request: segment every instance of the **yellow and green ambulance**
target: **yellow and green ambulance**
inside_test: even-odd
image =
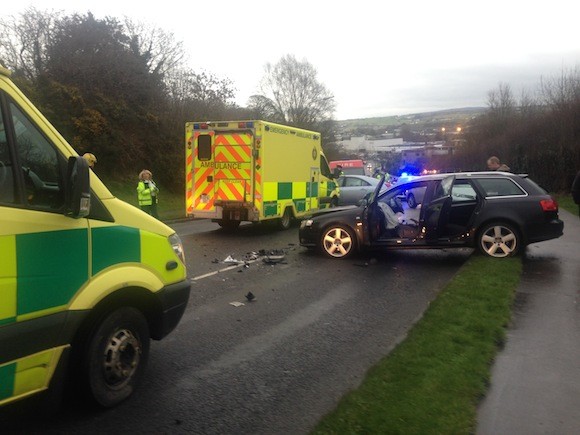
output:
[[[190,291],[181,242],[172,229],[138,209],[114,197],[87,164],[13,83],[8,70],[0,67],[0,406],[46,390],[63,382],[62,376],[70,378],[101,406],[108,407],[116,405],[131,394],[143,373],[148,354],[150,339],[161,339],[176,327],[186,308]]]
[[[292,219],[302,217],[316,210],[338,204],[339,188],[334,180],[338,175],[332,173],[322,149],[320,133],[264,121],[186,122],[185,134],[186,216],[200,218],[210,218],[224,228],[235,228],[243,221],[256,222],[275,221],[284,229],[289,227]]]

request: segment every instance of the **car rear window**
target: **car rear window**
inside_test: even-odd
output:
[[[526,192],[512,180],[508,178],[490,178],[488,179],[478,179],[477,181],[481,187],[484,191],[486,197],[518,196],[525,196]]]
[[[539,193],[542,194],[547,194],[547,193],[546,189],[545,189],[539,185],[531,179],[530,178],[526,178],[526,181],[533,186],[538,189]]]

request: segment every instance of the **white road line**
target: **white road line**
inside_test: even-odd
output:
[[[259,257],[254,260],[246,261],[242,263],[230,266],[227,267],[213,272],[211,272],[191,278],[191,281],[195,281],[199,280],[216,275],[217,274],[221,273],[241,267],[245,265],[246,264],[251,264],[257,261],[263,257]]]

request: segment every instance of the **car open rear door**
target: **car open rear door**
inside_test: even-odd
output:
[[[448,221],[451,209],[452,199],[451,192],[455,178],[454,174],[443,179],[436,185],[434,194],[431,200],[424,210],[423,219],[425,230],[425,239],[429,242],[436,242],[440,236]]]

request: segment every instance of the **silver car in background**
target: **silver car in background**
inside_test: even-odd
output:
[[[361,199],[362,199],[368,194],[373,193],[380,180],[375,178],[361,175],[343,175],[338,178],[337,182],[339,186],[340,192],[338,205],[358,205]]]

